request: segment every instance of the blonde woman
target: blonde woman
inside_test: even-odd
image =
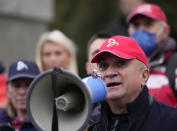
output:
[[[76,55],[76,47],[73,41],[66,36],[65,34],[58,30],[53,30],[53,31],[42,34],[39,40],[37,47],[36,57],[36,61],[38,65],[41,72],[43,72],[54,67],[59,67],[67,70],[75,74],[77,74],[78,73]]]

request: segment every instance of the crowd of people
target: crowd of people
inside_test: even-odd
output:
[[[105,100],[93,106],[96,113],[90,116],[90,119],[84,131],[168,131],[176,131],[177,127],[176,123],[177,119],[177,64],[176,42],[174,38],[170,37],[170,27],[165,13],[158,5],[147,3],[143,0],[137,0],[131,8],[126,8],[124,1],[120,0],[120,2],[124,3],[125,8],[121,8],[125,13],[122,21],[125,27],[119,25],[121,22],[115,22],[106,29],[104,29],[93,34],[88,41],[86,50],[87,54],[87,60],[85,64],[87,75],[92,75],[93,71],[97,70],[100,76],[104,81],[107,87],[107,96]],[[67,70],[78,76],[77,58],[76,54],[78,50],[74,42],[61,31],[59,30],[53,30],[40,35],[36,48],[36,57],[34,61],[23,59],[16,60],[11,63],[8,73],[4,75],[4,67],[2,62],[0,62],[0,130],[5,131],[36,131],[35,127],[27,114],[26,102],[26,98],[30,84],[39,74],[55,67],[59,67]]]

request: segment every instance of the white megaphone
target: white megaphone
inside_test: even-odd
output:
[[[79,131],[83,130],[86,126],[90,117],[92,110],[94,102],[95,103],[105,100],[107,94],[107,90],[106,86],[104,82],[100,77],[96,76],[92,77],[92,76],[82,79],[70,72],[59,68],[55,68],[42,73],[35,79],[34,79],[29,88],[27,96],[27,113],[33,124],[39,131]]]

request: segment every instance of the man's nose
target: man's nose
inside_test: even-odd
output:
[[[138,27],[138,29],[141,29],[146,30],[146,28],[144,24],[140,24]]]
[[[116,72],[112,67],[108,69],[108,70],[101,74],[101,77],[106,78],[111,78],[117,76],[119,74],[117,69]]]

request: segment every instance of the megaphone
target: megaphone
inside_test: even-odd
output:
[[[37,130],[42,131],[79,131],[83,130],[86,126],[92,112],[93,104],[101,101],[105,100],[107,93],[106,86],[104,82],[101,78],[97,76],[93,77],[92,76],[82,79],[70,72],[59,68],[55,68],[42,73],[33,80],[29,88],[27,95],[27,113],[32,123],[36,128]]]

